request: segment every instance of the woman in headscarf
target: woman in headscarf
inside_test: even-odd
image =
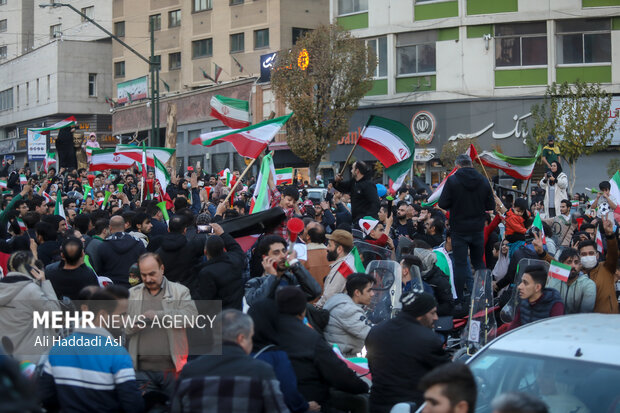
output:
[[[559,162],[555,161],[551,163],[551,170],[547,172],[539,184],[541,188],[545,189],[544,206],[545,218],[553,218],[560,210],[561,201],[568,198],[567,190],[568,184],[568,179],[566,174],[562,172],[562,168]]]
[[[291,363],[286,353],[278,348],[276,329],[278,316],[278,309],[274,300],[266,299],[254,303],[250,308],[248,313],[252,318],[254,322],[253,348],[251,356],[255,358],[263,361],[271,365],[280,384],[280,388],[287,406],[292,412],[305,412],[309,410],[317,410],[318,405],[314,402],[308,403],[298,390],[297,385],[297,379]]]

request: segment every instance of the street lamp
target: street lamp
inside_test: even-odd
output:
[[[76,13],[80,15],[83,19],[91,23],[122,45],[149,65],[151,80],[151,116],[152,120],[151,125],[151,138],[153,139],[159,135],[159,65],[154,58],[154,30],[152,22],[149,20],[151,43],[151,54],[150,58],[145,57],[112,33],[72,5],[67,3],[55,3],[39,4],[40,9],[49,7],[53,8],[64,7],[68,7]]]

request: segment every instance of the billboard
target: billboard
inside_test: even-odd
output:
[[[148,96],[148,76],[143,76],[135,79],[119,83],[117,86],[117,103],[124,103],[142,99],[146,99]]]
[[[28,158],[29,161],[41,161],[45,159],[47,151],[47,135],[43,133],[28,130],[27,144]]]

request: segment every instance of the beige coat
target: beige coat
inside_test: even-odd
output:
[[[544,211],[545,217],[549,218],[549,208],[555,207],[556,215],[560,213],[560,209],[561,201],[565,199],[569,199],[567,194],[568,180],[567,176],[563,171],[558,175],[555,187],[555,193],[553,201],[549,199],[548,183],[544,182],[544,178],[539,182],[539,186],[546,190],[544,201]]]
[[[331,264],[331,268],[328,274],[325,278],[323,289],[323,293],[315,305],[319,308],[323,308],[323,307],[329,298],[336,294],[345,292],[346,280],[338,271],[340,264],[346,259],[346,255],[343,257],[338,259],[333,263]]]
[[[169,281],[164,277],[162,285],[164,295],[162,305],[164,311],[155,313],[157,316],[170,315],[195,316],[198,314],[195,303],[191,298],[189,289],[181,284]],[[170,355],[174,363],[177,373],[181,370],[187,361],[188,351],[188,343],[185,329],[167,329],[168,340],[170,344]],[[135,316],[142,314],[141,302],[144,288],[144,284],[140,284],[128,290],[130,294],[129,298],[128,315]],[[128,350],[132,358],[135,367],[138,367],[138,340],[140,332],[138,329],[126,329],[129,340]]]

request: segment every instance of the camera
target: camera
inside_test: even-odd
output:
[[[548,171],[547,170],[546,175],[548,178],[552,176],[552,172],[551,171]]]

